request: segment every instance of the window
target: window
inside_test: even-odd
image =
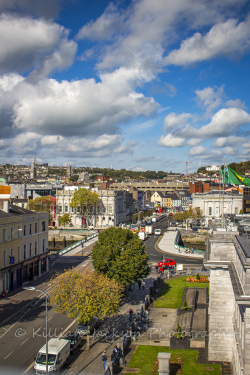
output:
[[[29,233],[31,236],[32,232],[32,224],[29,224]]]
[[[24,225],[23,230],[23,235],[26,236],[26,225]]]
[[[7,267],[7,250],[4,250],[3,253],[3,267]]]
[[[42,252],[44,253],[46,250],[46,239],[43,239],[42,242]]]
[[[209,207],[209,216],[213,215],[212,214],[212,207]]]
[[[32,255],[32,243],[30,243],[29,246],[29,256],[31,259]]]
[[[68,206],[65,206],[65,212],[68,212]]]
[[[26,249],[26,244],[24,244],[23,247],[23,260],[25,260],[27,256]]]
[[[235,214],[238,214],[238,207],[235,207]]]
[[[35,223],[35,233],[37,233],[37,223]]]
[[[6,233],[6,229],[3,229],[3,241],[6,241],[6,237],[7,237]]]
[[[59,205],[59,213],[63,212],[62,211],[62,207],[63,206]]]
[[[17,237],[20,238],[21,236],[21,230],[20,226],[18,226],[17,231]]]
[[[45,222],[42,222],[42,231],[45,231]]]
[[[14,248],[11,248],[10,252],[10,256],[13,257],[14,257]]]
[[[13,241],[14,238],[14,227],[11,227],[11,231],[10,236]]]
[[[74,213],[74,207],[71,207],[71,212]]]
[[[80,206],[78,206],[77,209],[77,213],[80,213]]]
[[[35,241],[35,245],[34,254],[36,257],[37,253],[38,245],[38,241]]]
[[[108,209],[108,213],[112,213],[112,205],[109,204]]]
[[[17,252],[17,261],[20,262],[21,260],[21,255],[20,248],[18,245]]]

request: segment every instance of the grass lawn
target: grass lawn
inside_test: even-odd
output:
[[[161,295],[156,301],[154,304],[154,307],[163,308],[180,308],[183,293],[185,285],[185,281],[187,277],[185,276],[186,277],[182,277],[169,280],[164,284]],[[204,288],[208,285],[205,283],[186,283],[187,287],[204,287]]]
[[[221,375],[221,366],[217,364],[215,365],[205,364],[198,364],[197,361],[198,355],[198,351],[194,350],[179,350],[175,349],[171,350],[167,347],[151,346],[138,346],[130,362],[128,367],[133,368],[140,368],[140,372],[139,375],[151,375],[154,364],[159,352],[166,352],[171,353],[171,357],[181,357],[183,362],[182,375],[192,375],[196,374],[203,375]],[[126,375],[133,374],[131,373],[126,373]]]

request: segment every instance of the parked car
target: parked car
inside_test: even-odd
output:
[[[76,329],[76,333],[77,333],[81,336],[86,336],[88,333],[88,327],[89,325],[90,335],[100,324],[100,320],[96,317],[94,316],[91,320],[91,321],[86,324],[82,323],[79,323]]]
[[[68,332],[67,337],[66,335],[65,340],[69,340],[70,342],[70,353],[72,354],[81,346],[82,342],[82,338],[79,333]]]

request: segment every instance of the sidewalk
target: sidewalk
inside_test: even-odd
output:
[[[79,354],[72,364],[71,362],[63,374],[69,375],[82,374],[91,375],[97,375],[104,374],[103,366],[101,357],[104,350],[105,350],[109,361],[114,348],[117,343],[122,342],[123,338],[127,331],[130,331],[129,311],[131,307],[134,313],[141,310],[141,308],[144,304],[146,295],[149,294],[149,289],[153,284],[153,282],[158,275],[151,273],[147,279],[145,279],[145,289],[139,289],[137,284],[133,285],[131,291],[127,291],[126,295],[123,299],[123,303],[117,315],[104,321],[98,330],[95,337],[91,339],[91,349],[88,351],[81,350]],[[132,353],[132,348],[130,352],[124,357],[127,362],[127,366]],[[132,340],[132,347],[134,342]]]
[[[179,252],[177,248],[175,248],[174,243],[176,237],[177,231],[174,229],[172,230],[168,228],[169,229],[165,232],[157,245],[160,251],[168,253],[175,255],[183,256],[189,258],[194,258],[203,259],[205,255],[186,253],[183,251]]]

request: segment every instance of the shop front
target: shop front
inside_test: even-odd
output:
[[[34,258],[33,258],[23,263],[23,274],[22,272],[23,278],[23,283],[33,280],[34,277],[39,275],[38,264],[38,257]]]

